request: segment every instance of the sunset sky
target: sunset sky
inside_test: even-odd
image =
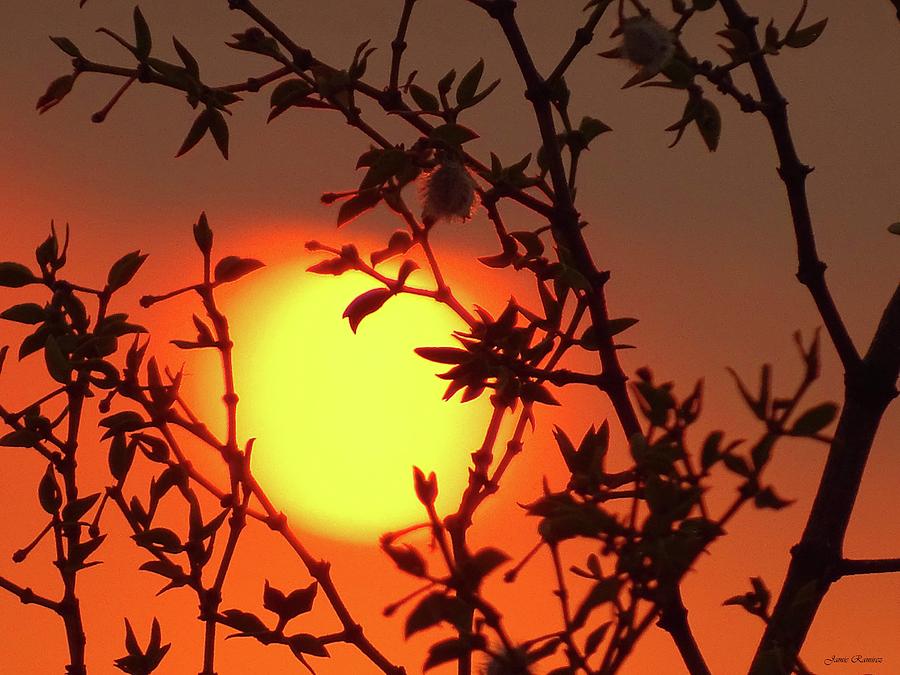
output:
[[[408,297],[402,309],[368,318],[354,339],[341,315],[347,301],[375,283],[327,278],[308,279],[301,271],[320,258],[302,248],[307,239],[377,250],[400,224],[384,205],[337,231],[334,210],[320,203],[321,192],[354,189],[360,177],[353,167],[368,142],[334,113],[294,109],[267,125],[268,92],[232,106],[230,160],[224,161],[208,137],[183,158],[174,157],[195,115],[179,94],[135,85],[101,125],[90,122],[121,82],[85,73],[63,103],[40,117],[34,103],[52,79],[69,72],[69,60],[46,37],[66,35],[95,60],[132,66],[127,54],[94,29],[102,25],[129,35],[133,4],[106,0],[33,0],[4,8],[0,69],[5,95],[0,111],[0,259],[30,262],[52,219],[73,229],[68,276],[101,286],[110,263],[139,248],[151,257],[118,305],[154,333],[151,351],[175,368],[186,362],[186,391],[213,426],[221,423],[219,377],[211,357],[177,351],[167,340],[193,337],[191,296],[143,311],[136,298],[196,282],[201,269],[189,227],[205,209],[216,234],[216,253],[260,258],[269,266],[220,294],[235,331],[242,437],[275,438],[280,429],[290,441],[262,474],[289,473],[304,445],[364,422],[346,394],[356,386],[338,353],[322,372],[346,380],[316,396],[330,415],[314,434],[301,397],[276,420],[265,418],[274,400],[294,393],[259,378],[273,334],[309,347],[317,330],[361,362],[397,359],[398,377],[410,376],[415,398],[440,396],[441,387],[411,351],[418,327],[429,346],[458,326]],[[724,116],[719,151],[710,154],[693,128],[674,150],[664,129],[681,117],[683,97],[665,89],[619,89],[633,71],[595,54],[614,46],[612,10],[567,77],[575,117],[596,116],[615,130],[598,138],[579,166],[578,204],[597,265],[613,274],[606,290],[612,316],[640,318],[624,340],[638,348],[621,353],[628,374],[645,365],[686,395],[698,378],[705,378],[705,411],[692,437],[695,448],[709,430],[724,429],[730,438],[754,438],[760,431],[725,370],[730,366],[754,383],[761,363],[774,363],[776,390],[787,394],[801,376],[791,333],[810,335],[821,323],[806,289],[797,283],[794,239],[771,138],[761,116],[742,114],[730,100],[715,98]],[[786,96],[801,160],[816,167],[807,184],[817,239],[835,299],[858,346],[864,350],[897,283],[900,239],[886,231],[900,216],[897,187],[900,174],[900,29],[889,1],[810,0],[807,21],[830,17],[826,33],[808,50],[786,50],[771,63]],[[776,593],[811,506],[827,447],[788,439],[779,445],[766,477],[795,505],[778,512],[745,509],[685,580],[685,600],[699,642],[714,674],[744,673],[762,632],[759,620],[721,601],[748,589],[748,577],[761,576]],[[486,81],[503,78],[496,92],[462,121],[481,135],[466,148],[487,162],[492,150],[508,164],[539,148],[538,136],[515,64],[498,29],[481,11],[462,0],[420,0],[413,15],[403,73],[418,68],[417,83],[431,87],[451,67],[462,73],[483,56]],[[103,518],[110,535],[99,554],[105,563],[80,575],[91,675],[113,673],[112,659],[123,655],[123,617],[129,617],[144,645],[154,615],[174,647],[158,672],[164,675],[199,672],[202,630],[193,593],[181,588],[156,598],[160,578],[136,570],[148,555],[130,541],[122,518],[110,508]],[[321,525],[357,509],[339,484],[322,489],[338,505],[330,516],[289,515],[314,556],[331,560],[336,584],[373,641],[413,674],[438,630],[403,641],[403,610],[385,619],[380,610],[416,587],[378,548],[378,526]],[[554,423],[579,439],[587,427],[611,417],[614,453],[626,462],[627,446],[606,399],[584,389],[559,391],[560,409],[543,408],[500,492],[479,513],[472,535],[477,545],[502,545],[516,561],[537,542],[536,523],[517,506],[538,497],[543,476],[562,489],[566,474],[550,432]],[[801,656],[813,673],[900,673],[900,574],[844,578],[828,594]],[[411,411],[373,388],[371,417],[399,430],[419,422],[402,443],[423,442],[401,458],[402,479],[362,507],[374,514],[394,507],[396,489],[413,495],[410,464],[436,467],[451,510],[490,410],[484,401]],[[322,60],[345,65],[365,38],[376,47],[366,78],[380,86],[385,82],[401,1],[259,2],[287,31]],[[263,58],[225,48],[222,42],[251,23],[220,2],[195,3],[157,0],[141,4],[160,52],[173,59],[172,32],[198,56],[207,82],[236,82],[272,69]],[[48,540],[22,565],[9,560],[45,523],[34,495],[45,461],[21,448],[2,448],[6,463],[0,477],[0,575],[55,597],[60,589]],[[847,537],[848,558],[897,557],[900,414],[895,404],[883,419]],[[497,253],[496,238],[482,209],[470,222],[439,224],[433,242],[462,301],[500,312],[509,295],[532,302],[530,279],[481,267],[473,258]],[[51,613],[0,591],[0,672],[61,673],[66,656],[62,626]],[[264,580],[286,590],[309,585],[310,576],[281,539],[257,523],[245,534],[226,586],[224,606],[260,611]],[[559,621],[549,556],[543,552],[512,587],[493,577],[487,591],[519,640],[555,630]],[[521,1],[518,16],[540,67],[551,69],[581,23],[583,1]],[[286,648],[232,639],[219,642],[218,675],[303,672]],[[629,675],[686,672],[667,633],[653,628],[623,671]],[[0,379],[0,402],[14,410],[48,390],[36,366],[11,358]],[[87,493],[102,490],[109,478],[95,410],[87,418],[82,450]],[[722,59],[714,34],[725,21],[717,9],[690,22],[684,40],[702,58]],[[823,340],[823,374],[805,402],[841,401],[842,375],[832,346]],[[319,675],[376,672],[350,646],[334,645],[331,659],[311,659]],[[800,2],[746,1],[747,10],[787,27]],[[302,631],[328,634],[338,625],[321,597]],[[829,656],[883,656],[882,669],[823,663]],[[395,141],[412,145],[417,136],[394,118],[378,124]],[[733,496],[734,484],[722,475],[710,502],[720,510]],[[33,290],[0,289],[0,307],[36,299]],[[511,207],[506,217],[520,230],[542,225],[532,214]],[[19,344],[22,327],[2,322],[0,344]],[[563,548],[568,564],[582,563],[588,549],[578,544]],[[295,299],[301,309],[287,328],[278,320]],[[647,2],[668,18],[669,1]]]

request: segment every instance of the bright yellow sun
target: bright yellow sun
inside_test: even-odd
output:
[[[236,345],[236,380],[241,398],[239,409],[241,435],[257,437],[252,460],[254,472],[273,500],[299,527],[342,538],[374,540],[382,533],[424,520],[424,512],[413,491],[412,465],[437,473],[440,492],[438,505],[450,509],[457,503],[465,484],[470,453],[478,447],[489,412],[487,397],[465,404],[440,399],[447,383],[435,377],[440,367],[413,354],[414,347],[455,344],[449,334],[465,325],[447,308],[428,299],[401,295],[390,299],[382,309],[364,319],[355,336],[341,314],[352,298],[378,284],[358,273],[323,277],[304,272],[309,260],[259,271],[231,303],[232,329]]]

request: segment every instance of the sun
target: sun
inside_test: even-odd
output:
[[[478,447],[491,409],[486,397],[466,404],[441,400],[447,382],[434,377],[441,368],[414,355],[414,347],[453,344],[451,333],[465,326],[448,308],[426,298],[400,295],[390,299],[382,309],[364,319],[355,336],[341,315],[349,301],[378,284],[358,272],[324,277],[305,272],[310,260],[277,265],[257,273],[229,303],[236,351],[235,373],[239,396],[240,434],[256,438],[252,458],[253,471],[276,504],[299,527],[331,537],[373,541],[384,532],[422,521],[425,514],[413,491],[412,466],[437,473],[439,486],[438,506],[448,510],[457,505],[466,481],[470,453]]]

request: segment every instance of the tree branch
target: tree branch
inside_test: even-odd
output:
[[[846,376],[845,402],[811,511],[800,542],[792,550],[792,559],[774,611],[758,648],[750,673],[755,674],[765,672],[767,655],[778,649],[784,667],[794,663],[821,602],[841,567],[843,543],[873,441],[884,411],[897,394],[896,383],[900,368],[900,286],[898,286],[886,308],[870,347],[860,367]]]
[[[607,329],[609,320],[604,291],[608,275],[598,271],[581,231],[579,215],[575,208],[556,138],[556,132],[547,84],[538,72],[515,18],[515,3],[510,0],[496,0],[486,5],[478,3],[498,22],[514,55],[526,85],[526,96],[532,104],[544,147],[557,150],[548,152],[549,171],[554,191],[554,208],[550,218],[554,239],[571,254],[578,269],[590,285],[587,295],[588,306],[592,322],[600,336],[599,354],[604,374],[610,383],[606,391],[627,437],[640,432],[640,424],[627,392],[626,377],[619,362],[614,342]]]
[[[593,32],[603,15],[609,4],[602,4],[595,7],[584,26],[576,30],[572,43],[551,74],[547,79],[547,85],[551,86],[564,75],[566,71],[581,51],[593,41],[594,34]]]
[[[688,612],[683,601],[679,585],[674,583],[669,598],[661,604],[661,613],[658,625],[670,634],[683,660],[691,675],[710,675],[710,671],[695,639],[688,622]]]
[[[416,0],[404,0],[404,5],[395,39],[391,42],[392,52],[392,59],[389,80],[388,91],[395,92],[398,90],[400,69],[402,56],[407,46],[405,39],[413,7],[415,4]]]
[[[900,558],[894,558],[890,559],[844,559],[839,564],[835,574],[836,579],[841,577],[853,575],[887,573],[900,572]]]
[[[797,279],[809,289],[845,370],[850,372],[859,366],[860,357],[831,296],[825,277],[826,265],[818,256],[806,191],[806,178],[813,169],[799,160],[791,133],[787,112],[787,102],[778,87],[762,52],[755,28],[758,20],[746,14],[738,0],[722,0],[721,5],[732,28],[742,31],[747,38],[752,55],[749,62],[763,105],[763,112],[768,122],[780,162],[778,173],[786,187],[792,218],[797,248],[798,264]]]
[[[22,587],[10,581],[4,577],[0,576],[0,587],[18,597],[23,604],[35,604],[46,608],[60,614],[60,604],[56,602],[37,594],[30,587]]]

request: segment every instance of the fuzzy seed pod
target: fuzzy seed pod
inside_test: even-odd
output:
[[[477,184],[467,169],[457,159],[445,159],[423,177],[421,184],[422,212],[422,221],[427,227],[441,220],[451,221],[457,219],[464,221],[471,217],[477,205],[476,190]]]
[[[668,62],[675,53],[675,38],[672,32],[650,17],[636,17],[625,20],[621,27],[623,42],[621,48],[622,56],[636,65],[648,70],[659,72]]]

